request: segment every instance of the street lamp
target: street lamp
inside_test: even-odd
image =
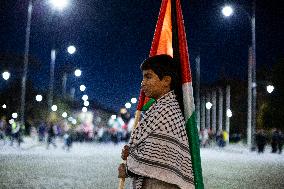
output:
[[[268,93],[272,93],[274,90],[274,86],[273,85],[270,85],[266,86],[266,88]]]
[[[131,103],[135,104],[137,102],[137,98],[131,98]]]
[[[89,106],[89,101],[84,101],[84,106],[87,106],[85,107]]]
[[[85,85],[80,85],[80,91],[83,91],[81,92],[85,91],[86,88]]]
[[[51,109],[53,110],[51,111],[55,111],[53,112],[57,111],[57,105],[52,105]]]
[[[83,101],[87,101],[88,99],[88,95],[83,95],[82,98]]]
[[[30,39],[31,21],[33,9],[33,1],[35,0],[29,0],[28,8],[27,21],[26,31],[25,40],[24,60],[23,74],[22,78],[21,96],[21,104],[20,108],[21,124],[24,124],[25,104],[26,88],[26,84],[28,68],[28,59],[29,51]],[[53,8],[57,8],[61,10],[68,5],[68,0],[50,0],[50,3],[55,7]],[[50,106],[52,103],[52,97],[49,97],[49,99],[48,103],[51,103]],[[51,95],[53,94],[50,91]],[[52,59],[51,64],[53,61]],[[55,63],[55,58],[54,61]]]
[[[3,104],[2,107],[4,109],[6,109],[7,105],[6,107],[6,104]]]
[[[43,95],[36,95],[36,101],[41,102],[43,97],[41,96]]]
[[[127,109],[131,108],[131,103],[127,102],[125,105],[125,106]]]
[[[72,55],[73,54],[77,51],[76,50],[75,46],[72,45],[67,48],[68,53]]]
[[[7,71],[6,71],[2,73],[2,76],[4,80],[8,80],[10,77],[10,73]]]
[[[232,15],[233,14],[233,10],[231,6],[225,6],[222,8],[222,12],[224,16],[228,17]]]
[[[229,109],[227,109],[226,113],[227,117],[231,118],[232,116],[232,111]]]
[[[212,106],[212,103],[211,102],[207,102],[205,106],[206,106],[206,109],[210,110]]]
[[[67,117],[67,113],[65,112],[63,112],[62,115],[63,118],[66,118]]]
[[[75,118],[71,117],[68,117],[68,121],[73,122],[71,121]]]
[[[14,119],[10,119],[9,121],[9,125],[10,123],[11,125],[14,123]]]
[[[65,8],[68,4],[68,0],[50,0],[50,4],[54,6],[52,7],[59,9],[57,10],[61,10]]]
[[[16,113],[12,113],[12,118],[16,119],[18,116],[18,114]]]
[[[256,121],[256,100],[257,94],[256,85],[254,86],[252,85],[256,84],[256,52],[255,31],[255,0],[253,0],[252,3],[252,13],[251,15],[249,14],[244,10],[240,7],[239,8],[243,10],[246,15],[248,17],[251,24],[251,39],[252,37],[251,46],[252,46],[249,50],[248,72],[248,102],[247,121],[247,143],[250,148],[253,149],[255,145],[255,141],[254,137],[255,135]],[[230,8],[227,6],[222,9],[222,13],[226,16],[226,15],[231,15],[233,13],[233,9],[230,14],[229,13]]]
[[[87,107],[83,107],[82,110],[82,112],[85,112],[83,113],[87,112]]]
[[[82,73],[83,72],[79,69],[76,69],[74,72],[74,73],[76,77],[80,77]]]

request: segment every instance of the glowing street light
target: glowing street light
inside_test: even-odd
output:
[[[2,73],[2,76],[4,80],[8,80],[10,77],[10,73],[6,71]]]
[[[131,103],[135,104],[137,101],[137,99],[135,98],[131,98]]]
[[[73,125],[77,124],[77,120],[75,119],[74,119],[71,121]]]
[[[36,95],[36,101],[41,102],[43,97],[41,96],[43,95]]]
[[[14,123],[14,119],[10,119],[9,121],[9,125],[10,123],[11,125]]]
[[[6,104],[3,104],[2,107],[4,109],[6,109],[7,105],[6,107]]]
[[[79,69],[76,69],[74,73],[76,77],[80,77],[82,73],[83,72]]]
[[[89,106],[89,101],[84,101],[84,106],[87,106],[85,107]]]
[[[87,107],[83,107],[82,110],[82,112],[85,112],[83,113],[87,112]]]
[[[211,102],[207,102],[206,105],[206,109],[210,110],[212,106],[212,103]]]
[[[266,88],[268,93],[272,93],[274,90],[274,86],[272,85],[268,85]]]
[[[80,91],[82,91],[82,92],[86,90],[86,89],[85,85],[80,85]]]
[[[67,113],[65,112],[63,112],[62,115],[63,118],[66,118],[67,117]]]
[[[88,95],[83,95],[82,98],[82,100],[87,101],[88,99]]]
[[[71,121],[75,118],[71,117],[68,117],[68,121],[73,122]]]
[[[74,54],[76,51],[76,47],[72,45],[68,47],[67,50],[69,54]]]
[[[56,8],[60,10],[64,9],[68,4],[68,0],[50,0],[50,3]]]
[[[12,118],[16,119],[18,116],[18,114],[16,113],[12,113]]]
[[[53,112],[57,111],[57,105],[52,105],[51,109],[53,110],[51,111],[55,111]]]
[[[222,14],[227,17],[231,16],[233,14],[233,10],[232,7],[228,6],[224,6],[222,9]]]
[[[127,102],[125,105],[125,106],[127,109],[131,108],[131,103]]]
[[[226,113],[227,117],[230,117],[228,118],[232,117],[232,111],[229,109],[227,109]]]

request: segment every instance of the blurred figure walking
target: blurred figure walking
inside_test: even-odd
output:
[[[272,149],[272,153],[276,153],[277,151],[278,144],[279,138],[279,133],[277,129],[275,127],[272,131],[271,145]]]
[[[56,134],[53,122],[51,122],[48,124],[47,133],[47,149],[48,149],[50,144],[53,144],[54,148],[58,147],[57,146],[55,143],[55,138]]]
[[[39,142],[43,142],[45,139],[46,125],[44,122],[41,122],[38,129],[38,135],[39,139],[38,137],[39,141]]]
[[[7,125],[6,118],[7,117],[3,116],[0,121],[0,141],[2,139],[5,146],[6,133],[6,129]]]
[[[278,153],[281,154],[282,153],[282,149],[284,141],[284,136],[280,129],[278,129]]]
[[[16,121],[11,124],[12,128],[12,133],[11,144],[12,147],[14,140],[16,140],[18,144],[18,146],[19,148],[22,141],[21,134],[21,127],[20,122],[16,122]]]
[[[267,140],[267,137],[266,137],[263,129],[260,129],[256,134],[256,138],[255,138],[258,150],[258,153],[263,153],[264,151]]]

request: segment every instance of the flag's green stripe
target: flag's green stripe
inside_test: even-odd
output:
[[[149,109],[155,101],[156,100],[151,98],[142,108],[142,111],[145,111]]]
[[[203,178],[202,174],[201,161],[200,155],[199,138],[198,132],[195,119],[195,112],[193,112],[189,119],[187,121],[186,125],[186,129],[187,135],[189,139],[189,144],[191,156],[193,170],[195,186],[196,189],[204,189]]]

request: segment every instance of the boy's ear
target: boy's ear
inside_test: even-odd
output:
[[[172,80],[170,76],[164,76],[163,78],[163,82],[164,81],[166,85],[170,86],[171,84],[171,80]]]

